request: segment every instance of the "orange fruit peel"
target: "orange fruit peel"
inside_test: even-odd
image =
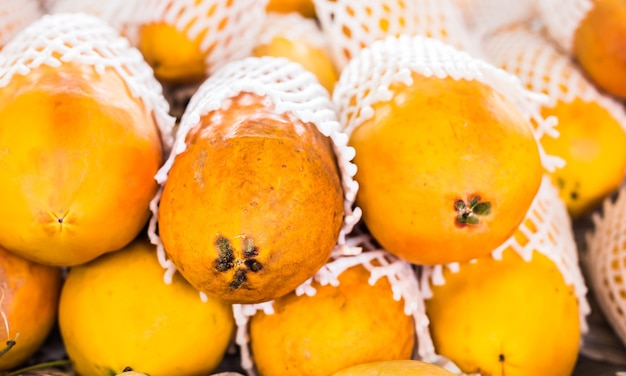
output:
[[[322,85],[331,93],[338,78],[338,73],[332,60],[329,44],[321,30],[314,19],[303,16],[298,12],[286,13],[268,12],[264,24],[254,48],[251,56],[266,56],[285,57],[301,64],[306,69],[315,74]]]
[[[557,49],[540,30],[532,30],[529,24],[522,24],[495,32],[485,38],[484,49],[486,54],[493,63],[516,75],[530,91],[546,94],[548,99],[542,107],[542,114],[558,118],[559,122],[556,128],[560,135],[555,138],[543,138],[541,141],[547,151],[564,159],[566,163],[564,167],[551,173],[554,182],[561,191],[561,198],[566,202],[568,210],[574,219],[578,219],[597,207],[605,196],[616,190],[626,176],[626,112],[621,102],[599,90],[572,60],[570,56]]]
[[[324,289],[326,295],[328,288],[341,286],[342,273],[356,267],[362,268],[369,273],[368,284],[373,287],[381,278],[389,283],[393,301],[403,301],[403,314],[413,318],[416,341],[412,357],[417,357],[436,363],[454,367],[448,361],[435,353],[428,327],[428,323],[417,277],[412,265],[380,248],[374,242],[370,235],[357,228],[346,240],[346,251],[335,256],[312,277],[300,285],[287,299],[292,302],[309,297],[315,297],[319,289]],[[235,304],[233,307],[237,328],[235,340],[241,351],[241,364],[244,369],[249,371],[254,369],[255,363],[253,353],[250,346],[250,323],[258,313],[268,316],[276,314],[276,300],[259,304]],[[344,292],[346,299],[350,300],[350,295]]]
[[[30,72],[41,66],[58,67],[63,64],[74,63],[93,68],[99,75],[108,69],[115,71],[124,81],[131,97],[140,99],[152,114],[160,132],[166,154],[173,141],[174,118],[169,115],[169,105],[162,94],[162,87],[152,74],[152,70],[145,62],[140,52],[133,47],[113,28],[95,16],[66,13],[57,13],[44,16],[20,32],[2,51],[3,58],[0,62],[0,87],[6,86],[15,75],[27,76]],[[64,44],[58,44],[59,39]]]
[[[526,217],[513,236],[494,251],[492,255],[467,262],[424,267],[420,284],[427,308],[433,340],[438,352],[454,361],[465,372],[473,372],[477,369],[491,373],[501,369],[520,369],[521,374],[543,372],[548,375],[572,372],[583,334],[589,330],[586,319],[591,310],[586,298],[587,286],[578,262],[578,252],[568,213],[549,177],[545,176],[540,189]],[[541,346],[564,352],[541,357]],[[533,316],[544,318],[545,328],[537,330]],[[459,330],[466,331],[469,345],[459,342]],[[467,309],[458,320],[453,320],[468,304],[477,309]],[[519,329],[525,321],[533,330]],[[545,311],[558,312],[548,318]],[[532,364],[523,371],[520,364]],[[562,354],[564,362],[553,362],[556,358],[560,359]],[[542,281],[543,291],[537,281]],[[554,303],[554,308],[544,306]],[[528,302],[521,302],[530,295]],[[540,349],[536,354],[531,349]]]
[[[590,311],[590,307],[586,297],[588,288],[580,267],[578,249],[574,237],[571,220],[562,201],[558,199],[558,190],[545,174],[539,190],[532,203],[524,219],[514,234],[494,250],[489,257],[499,261],[505,251],[512,250],[516,253],[525,261],[531,261],[535,252],[542,254],[554,263],[568,286],[572,286],[579,305],[579,315],[582,334],[588,331],[586,318]],[[421,280],[420,284],[424,298],[428,299],[433,295],[430,286],[445,285],[444,269],[448,269],[453,273],[458,272],[462,264],[458,263],[452,263],[444,265],[425,266],[422,270]]]
[[[166,270],[165,279],[167,284],[177,268],[171,258],[172,248],[169,253],[163,241],[163,234],[175,235],[177,225],[168,226],[164,224],[164,217],[172,223],[178,223],[175,218],[183,219],[173,211],[164,212],[165,206],[175,199],[173,193],[167,201],[164,197],[169,187],[173,189],[178,185],[170,179],[178,161],[202,148],[189,146],[213,140],[219,144],[224,140],[224,147],[245,136],[242,132],[236,131],[241,123],[247,118],[254,120],[250,125],[258,124],[261,126],[270,119],[278,120],[279,124],[268,124],[264,130],[259,128],[260,132],[266,133],[277,132],[276,137],[270,137],[270,140],[279,140],[289,128],[285,124],[295,124],[295,131],[301,134],[298,142],[308,142],[309,136],[301,137],[308,134],[316,138],[324,139],[328,144],[328,152],[332,154],[335,172],[330,175],[338,177],[337,185],[341,191],[336,198],[340,200],[340,220],[337,236],[332,240],[339,253],[346,236],[360,218],[360,210],[353,205],[358,186],[353,179],[356,169],[351,160],[354,156],[354,150],[347,146],[347,137],[341,131],[327,91],[321,86],[313,74],[307,71],[300,65],[283,58],[264,57],[260,58],[250,57],[224,66],[202,84],[191,99],[178,128],[172,153],[156,177],[163,187],[159,194],[154,199],[152,205],[153,214],[149,230],[152,241],[158,246],[159,259]],[[294,243],[278,245],[270,245],[267,239],[263,255],[247,253],[246,249],[254,250],[263,249],[263,243],[241,235],[241,230],[245,233],[254,232],[251,227],[257,218],[269,218],[270,211],[260,212],[254,216],[250,216],[244,221],[235,220],[238,210],[250,210],[246,208],[232,210],[227,208],[230,214],[210,217],[221,223],[215,225],[223,230],[232,224],[233,238],[228,242],[220,242],[217,269],[224,269],[224,278],[234,272],[233,278],[245,282],[239,267],[231,267],[230,264],[239,265],[238,256],[241,247],[242,257],[246,258],[245,263],[253,273],[249,273],[245,278],[248,287],[244,289],[234,288],[228,291],[251,304],[251,299],[270,300],[269,296],[276,294],[275,289],[285,290],[289,286],[294,288],[315,272],[300,266],[320,262],[316,269],[325,263],[330,255],[315,254],[315,258],[305,252],[290,253],[286,250],[284,257],[275,259],[276,262],[288,262],[289,257],[298,257],[299,261],[290,262],[282,267],[268,267],[266,263],[261,270],[249,257],[262,264],[263,257],[269,257],[273,247],[292,247]],[[309,275],[296,283],[292,277],[287,277],[279,282],[263,288],[251,288],[256,283],[269,283],[269,279],[262,279],[263,275],[279,277],[277,273],[292,273],[289,268],[294,268],[299,265],[297,271],[298,278]],[[316,230],[313,221],[331,208],[323,207],[312,216],[308,232],[334,230],[334,223],[329,226],[330,222]],[[198,272],[195,286],[206,294],[205,288],[199,287],[199,283],[211,283],[214,279]],[[275,226],[296,225],[300,228],[301,220],[295,221],[292,213],[289,218],[285,217]],[[269,229],[266,223],[264,230],[257,232],[269,240],[278,227]],[[262,201],[261,206],[265,205],[261,191],[257,188],[248,199]],[[233,154],[232,162],[249,152],[244,149],[240,152],[223,156],[228,159]],[[275,184],[278,197],[282,197],[282,176]],[[182,251],[184,240],[175,250],[181,258],[191,254]],[[205,211],[192,211],[200,215],[211,207],[216,207],[223,203],[217,198],[215,204],[205,206]],[[254,135],[244,138],[251,142],[262,140],[265,136]],[[303,189],[321,189],[322,184],[305,184]],[[230,179],[234,185],[237,178],[235,173],[224,174],[224,179]],[[256,113],[246,112],[240,108],[248,106],[257,106]],[[266,175],[269,184],[278,176],[273,173]],[[330,189],[325,193],[320,193],[319,199],[334,192],[336,188]],[[293,196],[294,205],[299,205],[300,209],[304,208],[300,200]],[[212,179],[218,175],[210,174],[208,169],[203,179]],[[264,153],[272,153],[269,146],[257,152]],[[288,172],[287,166],[293,163],[284,163],[281,171]],[[212,124],[199,132],[201,124]],[[193,266],[186,268],[187,278],[190,278],[189,273]],[[193,237],[187,228],[185,238]],[[251,168],[250,173],[256,174],[254,167],[246,167]],[[274,185],[270,185],[268,191],[274,191]],[[217,116],[216,121],[211,123],[212,116]],[[230,126],[230,122],[234,122],[230,131],[226,128]],[[272,161],[272,157],[258,159]],[[276,146],[277,150],[283,150],[283,146]],[[285,185],[291,180],[284,178]],[[326,243],[320,240],[319,247]],[[304,151],[308,152],[306,146],[302,146]],[[223,181],[217,185],[224,187]],[[212,288],[211,293],[219,293]],[[242,170],[236,167],[235,172]],[[284,162],[292,162],[290,158]],[[309,127],[308,133],[304,127]],[[306,163],[311,163],[308,157]],[[244,195],[238,195],[239,200]],[[248,294],[245,299],[242,294]],[[157,235],[157,221],[159,234]],[[181,212],[179,207],[176,212]],[[293,229],[289,231],[295,233]]]
[[[539,141],[546,133],[555,134],[555,119],[544,119],[539,111],[543,97],[524,89],[517,78],[506,72],[434,38],[402,36],[378,40],[355,56],[345,68],[333,92],[333,99],[338,109],[339,119],[356,151],[355,162],[359,168],[356,177],[360,185],[357,203],[363,210],[363,218],[373,235],[387,250],[417,264],[436,264],[467,260],[487,254],[512,234],[522,219],[540,185],[543,168],[550,170],[562,166],[563,159],[545,153]],[[481,162],[481,168],[468,172],[476,164]],[[514,162],[511,150],[519,151]],[[500,162],[506,160],[508,165],[505,170]]]
[[[2,98],[2,148],[9,151],[1,160],[0,178],[4,191],[1,214],[14,220],[0,224],[0,241],[4,247],[34,261],[59,266],[75,265],[120,248],[129,242],[142,230],[150,217],[149,202],[159,187],[154,176],[172,145],[174,120],[169,114],[169,106],[162,93],[162,88],[139,52],[113,28],[97,17],[79,13],[58,13],[43,16],[18,33],[0,52],[0,94]]]

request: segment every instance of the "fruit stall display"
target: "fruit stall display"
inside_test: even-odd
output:
[[[0,376],[231,375],[534,375],[615,375],[626,371],[626,184],[626,4],[612,0],[0,0]]]

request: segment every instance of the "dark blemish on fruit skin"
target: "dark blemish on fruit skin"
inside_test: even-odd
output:
[[[213,264],[215,269],[220,272],[225,272],[233,268],[235,259],[232,247],[229,240],[224,237],[220,236],[216,240],[215,244],[218,250],[219,257],[216,259]]]
[[[504,354],[499,354],[498,359],[500,363],[501,361],[501,363],[505,361],[505,357]]]
[[[455,221],[455,225],[462,227],[468,225],[478,225],[480,222],[480,216],[485,216],[491,213],[491,203],[487,201],[481,201],[481,197],[477,195],[469,196],[469,200],[465,201],[462,199],[455,200],[454,205],[454,209],[457,214]]]
[[[235,273],[233,280],[229,283],[229,288],[233,290],[240,288],[246,281],[247,283],[247,278],[246,271],[242,269],[238,269]]]
[[[259,262],[254,259],[248,259],[250,260],[246,260],[244,263],[250,271],[255,272],[255,273],[261,270],[264,267]]]
[[[254,239],[250,237],[244,237],[242,243],[242,252],[243,260],[235,258],[233,248],[231,242],[225,237],[219,235],[214,243],[218,251],[218,257],[213,261],[213,266],[216,271],[224,273],[231,270],[237,266],[239,268],[235,272],[232,280],[229,284],[229,289],[234,290],[240,288],[248,281],[247,274],[248,271],[256,273],[263,269],[263,265],[253,257],[259,256],[259,249],[254,243]]]

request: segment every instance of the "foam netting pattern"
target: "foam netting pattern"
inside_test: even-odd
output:
[[[455,0],[464,17],[467,26],[479,41],[486,35],[509,25],[526,22],[530,22],[538,18],[538,12],[533,0]]]
[[[251,52],[265,19],[267,0],[215,0],[211,1],[179,0],[175,1],[167,0],[53,0],[49,8],[51,13],[62,12],[83,12],[99,16],[123,32],[133,45],[137,45],[139,37],[139,28],[143,25],[159,22],[174,26],[177,30],[185,32],[188,38],[192,40],[202,34],[199,51],[206,54],[205,59],[207,74],[211,74],[221,65],[227,62],[248,56]]]
[[[551,37],[558,46],[568,53],[572,52],[575,31],[582,20],[593,7],[593,0],[531,0],[534,1],[538,9],[541,21],[545,25],[548,32]]]
[[[357,168],[352,162],[356,151],[347,145],[348,137],[341,131],[332,102],[326,89],[318,82],[316,77],[300,65],[284,58],[266,57],[249,57],[226,64],[202,83],[192,97],[183,115],[175,136],[172,152],[156,176],[157,181],[162,185],[166,182],[168,173],[177,155],[186,150],[185,138],[188,132],[201,121],[201,116],[216,110],[227,110],[232,98],[241,93],[251,93],[264,97],[274,108],[277,113],[290,115],[303,122],[314,124],[321,133],[331,139],[340,171],[344,194],[344,220],[334,252],[339,255],[347,249],[344,245],[346,236],[361,218],[361,209],[353,206],[358,188],[358,183],[353,179]],[[169,283],[177,268],[166,257],[164,248],[156,232],[158,213],[158,203],[160,199],[161,190],[151,202],[152,217],[149,226],[149,234],[152,242],[157,246],[159,261],[166,270],[165,281]]]
[[[328,285],[339,286],[338,277],[346,270],[357,265],[363,265],[370,273],[369,284],[373,285],[381,278],[387,278],[392,286],[393,299],[397,301],[404,300],[404,313],[413,317],[415,326],[416,344],[413,358],[430,362],[441,366],[455,372],[459,372],[458,367],[447,359],[436,354],[429,330],[429,322],[414,267],[405,261],[374,245],[369,234],[355,231],[346,240],[345,247],[351,249],[340,255],[336,255],[311,278],[297,288],[295,292],[298,296],[306,295],[313,296],[316,291],[312,284],[314,280],[322,286]],[[258,304],[238,304],[232,305],[237,327],[235,341],[241,351],[241,365],[248,375],[255,375],[254,360],[249,347],[249,335],[248,326],[250,318],[260,311],[270,315],[274,313],[272,302],[266,302]]]
[[[587,274],[589,283],[598,304],[609,323],[623,344],[626,345],[626,186],[622,186],[619,190],[616,198],[606,198],[603,204],[602,213],[596,212],[593,216],[593,228],[587,235],[587,249],[582,254],[583,265]]]
[[[543,178],[540,188],[531,205],[524,219],[518,228],[515,234],[494,250],[490,256],[497,260],[501,260],[504,250],[511,249],[521,256],[522,260],[531,261],[534,252],[541,253],[553,262],[561,273],[566,284],[573,287],[578,302],[580,323],[582,333],[586,333],[588,329],[586,318],[590,311],[590,306],[586,297],[588,289],[579,262],[579,254],[573,231],[571,220],[564,203],[559,198],[558,191],[547,175]],[[431,286],[445,284],[443,273],[444,267],[456,273],[460,270],[460,264],[455,263],[444,265],[438,265],[422,268],[421,280],[422,296],[426,299],[432,297]]]
[[[69,62],[93,67],[96,74],[102,74],[108,69],[113,69],[124,81],[131,95],[135,98],[141,99],[148,111],[152,112],[160,132],[165,151],[169,151],[173,141],[172,131],[176,120],[169,115],[169,105],[162,93],[162,86],[155,78],[152,70],[144,60],[140,52],[129,45],[128,41],[119,35],[116,30],[97,17],[81,13],[62,13],[53,15],[44,15],[17,34],[0,52],[0,87],[5,87],[15,75],[25,75],[43,65],[58,67]]]
[[[306,41],[307,44],[325,51],[330,55],[330,48],[324,35],[314,19],[302,16],[300,13],[294,12],[286,13],[268,12],[264,23],[256,42],[257,45],[267,45],[276,37],[284,38],[293,42],[301,42]]]
[[[484,39],[483,49],[488,59],[494,64],[519,77],[521,81],[529,90],[547,94],[548,100],[545,107],[554,107],[559,100],[568,103],[575,99],[579,99],[585,102],[595,102],[606,110],[626,131],[626,112],[622,104],[613,98],[598,91],[595,85],[584,75],[580,69],[572,60],[569,55],[556,47],[545,35],[542,28],[526,24],[522,24],[495,32]]]
[[[340,123],[345,127],[345,131],[348,135],[360,124],[374,115],[373,105],[378,102],[391,100],[394,94],[389,88],[391,84],[400,83],[411,85],[413,80],[412,73],[416,73],[430,77],[476,80],[494,89],[514,104],[529,121],[536,138],[544,167],[549,171],[563,166],[564,162],[562,158],[546,154],[539,141],[545,136],[557,137],[558,133],[555,128],[557,122],[555,118],[543,118],[540,113],[540,108],[548,100],[544,94],[530,92],[524,88],[517,77],[484,61],[439,40],[422,36],[411,36],[404,35],[397,37],[389,37],[375,42],[355,56],[344,69],[333,91],[333,99],[338,109]]]
[[[43,13],[37,0],[2,0],[0,3],[0,49],[5,44],[17,33],[25,27],[39,18]]]
[[[389,36],[406,35],[423,35],[441,40],[457,48],[475,54],[479,54],[475,41],[465,27],[463,16],[453,0],[367,0],[363,1],[339,0],[313,0],[320,25],[330,44],[333,59],[338,70],[342,70],[351,58],[355,56],[361,49],[368,46],[373,42]]]

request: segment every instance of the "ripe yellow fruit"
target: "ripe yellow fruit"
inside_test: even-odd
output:
[[[0,222],[0,243],[8,249],[34,261],[59,266],[69,266],[84,263],[102,254],[126,246],[141,230],[149,218],[149,202],[159,189],[154,177],[163,160],[163,149],[158,128],[151,113],[139,98],[131,97],[127,85],[117,72],[110,68],[99,74],[94,67],[75,63],[64,63],[57,67],[42,65],[25,75],[15,75],[8,84],[0,89],[0,184],[3,193],[0,197],[0,218],[11,218]]]
[[[617,189],[626,176],[626,133],[618,121],[604,108],[594,102],[584,102],[580,98],[568,103],[560,101],[553,107],[542,109],[543,116],[553,115],[559,119],[559,138],[543,137],[541,142],[546,152],[563,158],[566,162],[565,166],[550,173],[553,181],[573,218],[580,218],[596,208],[604,198]]]
[[[272,35],[267,35],[267,40],[262,36],[259,43],[255,46],[252,52],[253,56],[265,56],[284,57],[292,61],[299,63],[306,69],[315,74],[321,84],[331,93],[338,78],[338,74],[331,57],[322,42],[324,41],[320,30],[313,20],[304,18],[295,14],[284,15],[269,14],[266,21],[266,34],[272,32]]]
[[[452,78],[427,77],[413,72],[413,83],[409,86],[394,83],[390,88],[394,98],[373,104],[374,115],[354,128],[349,142],[356,150],[355,163],[358,169],[355,177],[360,186],[356,201],[363,211],[363,219],[371,232],[384,248],[412,263],[429,265],[465,261],[487,255],[510,236],[521,222],[538,190],[543,173],[538,144],[533,135],[531,125],[515,106],[492,88],[479,82]]]
[[[175,157],[161,196],[158,215],[159,231],[166,253],[183,276],[200,291],[222,300],[234,303],[254,303],[272,300],[288,293],[312,276],[327,262],[337,241],[343,218],[343,190],[331,139],[321,134],[313,123],[305,123],[287,113],[279,114],[262,96],[244,93],[232,98],[230,107],[210,112],[187,134],[185,151]]]
[[[316,14],[315,7],[313,0],[269,0],[265,9],[269,12],[289,13],[293,12],[297,12],[305,17],[314,18]]]
[[[205,62],[206,56],[200,47],[204,33],[200,34],[191,40],[187,35],[186,30],[178,30],[174,25],[170,25],[164,22],[153,22],[142,26],[140,30],[138,46],[144,57],[153,69],[156,77],[164,83],[176,83],[181,84],[199,82],[206,76],[207,67]]]
[[[56,320],[59,295],[61,288],[62,278],[61,269],[54,267],[37,264],[14,254],[0,247],[0,352],[7,350],[0,358],[0,372],[12,369],[22,364],[38,350],[50,332]],[[4,345],[13,347],[7,349]],[[9,345],[8,341],[14,341]]]
[[[313,296],[301,296],[291,293],[274,301],[274,314],[259,312],[250,319],[250,343],[255,362],[260,375],[328,375],[350,366],[366,362],[385,360],[410,359],[415,344],[414,318],[404,313],[404,301],[394,301],[390,283],[384,276],[372,286],[368,282],[371,273],[360,264],[346,270],[339,277],[339,286],[312,284],[318,292]]]
[[[64,345],[76,371],[82,375],[108,375],[120,373],[127,367],[154,376],[162,375],[207,374],[213,371],[220,363],[229,345],[234,329],[234,322],[231,306],[210,298],[205,302],[201,301],[199,293],[179,275],[175,275],[171,285],[163,283],[163,270],[157,259],[155,248],[144,239],[140,238],[123,249],[103,256],[89,263],[71,268],[62,291],[59,309],[59,326]]]
[[[403,376],[407,375],[422,376],[451,376],[455,374],[436,365],[416,360],[394,360],[390,361],[380,361],[361,364],[349,367],[337,372],[333,373],[332,376]]]
[[[626,47],[626,4],[621,0],[591,0],[591,7],[577,26],[573,36],[573,56],[591,79],[603,90],[622,99],[626,99],[626,56],[623,52]]]
[[[581,333],[577,298],[572,286],[567,285],[560,271],[552,261],[541,253],[533,252],[531,261],[526,261],[510,248],[504,251],[502,260],[486,257],[461,265],[459,271],[444,270],[445,285],[432,286],[433,297],[426,301],[426,312],[430,319],[430,329],[437,352],[451,360],[466,373],[480,372],[485,375],[516,376],[528,375],[539,376],[561,376],[571,375],[577,359]]]

